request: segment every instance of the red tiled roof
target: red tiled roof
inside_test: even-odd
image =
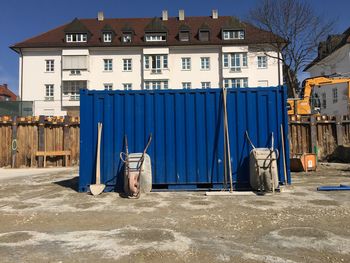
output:
[[[178,18],[170,18],[166,21],[159,20],[163,26],[167,28],[167,42],[144,42],[145,27],[152,22],[155,18],[129,18],[107,19],[100,21],[96,19],[78,19],[88,30],[91,34],[87,43],[65,43],[65,28],[72,23],[66,24],[44,33],[16,44],[11,47],[13,49],[33,47],[33,48],[46,47],[84,47],[107,46],[160,46],[193,45],[201,45],[205,44],[214,45],[236,45],[274,43],[277,41],[284,43],[283,39],[269,32],[257,28],[247,23],[239,22],[240,28],[235,29],[245,29],[245,40],[222,40],[221,35],[221,30],[229,25],[232,19],[238,20],[228,16],[222,16],[217,19],[213,19],[210,17],[186,17],[184,21],[179,21]],[[107,26],[111,27],[117,35],[113,39],[112,43],[104,43],[101,41],[102,31]],[[179,27],[184,24],[190,28],[190,42],[183,42],[178,40]],[[198,36],[198,32],[203,24],[209,25],[210,33],[210,41],[207,42],[199,41]],[[121,37],[123,28],[131,28],[134,32],[133,41],[129,44],[121,43]]]
[[[9,89],[8,88],[6,84],[2,84],[4,85],[0,85],[0,101],[2,97],[6,97],[10,98],[11,101],[15,101],[17,97],[16,94],[15,94]]]

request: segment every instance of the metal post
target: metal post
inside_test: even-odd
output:
[[[316,121],[315,116],[311,116],[310,119],[310,129],[311,147],[311,151],[312,153],[316,153],[317,143],[317,138]]]
[[[12,120],[12,132],[11,149],[11,158],[12,156],[11,168],[15,168],[16,166],[16,162],[17,144],[17,118],[15,115]]]
[[[342,116],[338,116],[340,115],[336,116],[336,130],[337,144],[338,146],[342,146],[344,142],[343,141],[343,131],[342,120]]]
[[[45,116],[40,116],[39,119],[38,136],[38,151],[45,151]],[[38,159],[38,167],[44,167],[44,158],[43,156],[39,156]]]
[[[69,128],[70,117],[69,116],[65,116],[64,121],[63,134],[63,138],[64,146],[63,144],[64,151],[68,151],[70,147],[70,143]],[[65,164],[63,164],[67,167],[70,163],[70,161],[68,161],[68,157],[69,156],[65,155]]]

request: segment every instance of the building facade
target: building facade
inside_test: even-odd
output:
[[[313,88],[313,94],[320,102],[320,113],[327,115],[347,115],[350,111],[350,28],[349,28],[341,34],[329,36],[326,41],[319,43],[317,57],[303,71],[309,72],[311,77],[327,76],[344,79],[344,83],[324,85]]]
[[[186,17],[181,9],[178,17],[169,18],[167,11],[163,11],[162,17],[129,19],[105,19],[101,12],[96,19],[75,19],[70,23],[10,47],[20,54],[20,82],[19,92],[22,100],[34,100],[34,115],[61,115],[77,111],[79,106],[79,90],[84,88],[102,90],[135,90],[213,88],[220,88],[224,86],[229,88],[275,86],[280,84],[282,77],[282,67],[277,59],[278,55],[271,44],[279,37],[242,22],[233,17],[219,17],[217,11],[213,9],[211,17]]]

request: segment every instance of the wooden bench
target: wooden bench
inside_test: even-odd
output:
[[[47,156],[51,157],[58,156],[64,156],[65,161],[65,165],[67,168],[68,164],[68,157],[72,156],[71,155],[71,151],[37,151],[36,154],[36,156],[43,156],[44,158],[44,169],[46,166],[46,160]]]

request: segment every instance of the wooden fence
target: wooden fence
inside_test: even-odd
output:
[[[69,152],[69,160],[68,165],[75,165],[79,163],[79,136],[80,138],[79,118],[66,117],[62,118],[36,117],[22,117],[16,118],[4,117],[0,117],[0,167],[30,167],[61,166],[65,165],[65,158],[64,153]],[[317,152],[319,160],[326,159],[333,154],[337,147],[342,146],[350,146],[350,116],[298,116],[289,116],[289,132],[290,154],[292,156],[296,154]],[[39,154],[44,152],[48,153],[46,157]]]
[[[317,153],[319,159],[322,160],[328,159],[335,151],[340,146],[349,146],[350,142],[350,116],[303,116],[297,115],[295,116],[289,116],[289,139],[291,156],[301,153]]]
[[[40,116],[42,117],[0,117],[0,167],[38,167],[53,166],[74,165],[79,163],[79,140],[80,134],[79,123],[79,119],[69,117],[53,118]]]

